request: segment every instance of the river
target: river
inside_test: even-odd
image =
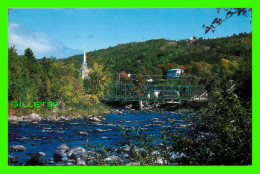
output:
[[[157,141],[159,141],[160,133],[163,129],[168,127],[177,128],[185,127],[188,123],[182,120],[181,114],[167,111],[144,111],[122,110],[123,114],[106,114],[102,116],[107,119],[97,122],[86,120],[75,120],[54,122],[42,121],[35,124],[28,122],[20,122],[17,124],[9,124],[9,145],[8,143],[9,150],[9,154],[19,159],[19,162],[25,161],[31,154],[39,152],[45,152],[46,154],[45,159],[53,158],[53,153],[58,146],[64,143],[71,147],[79,146],[85,148],[86,148],[85,143],[88,139],[88,143],[94,145],[102,144],[108,148],[121,146],[125,138],[121,136],[118,127],[120,125],[125,125],[126,128],[134,127],[142,129],[146,134],[154,134]],[[13,145],[22,145],[26,147],[26,152],[14,152],[11,147]]]

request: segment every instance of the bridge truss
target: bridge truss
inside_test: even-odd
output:
[[[161,102],[171,102],[185,100],[191,100],[196,97],[198,96],[198,89],[196,86],[192,86],[170,85],[163,85],[149,84],[137,85],[125,83],[111,83],[110,89],[110,93],[109,93],[102,99],[104,100],[117,101],[140,101]]]

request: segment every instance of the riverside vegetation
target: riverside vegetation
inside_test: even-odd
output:
[[[183,117],[192,124],[185,129],[175,130],[170,128],[162,130],[161,143],[156,145],[152,135],[146,135],[139,129],[127,130],[122,127],[120,129],[130,148],[128,152],[131,161],[136,165],[252,165],[252,33],[241,33],[230,37],[211,39],[196,38],[192,41],[186,40],[175,41],[162,39],[152,40],[144,42],[123,44],[87,53],[88,63],[92,69],[92,78],[82,81],[79,70],[82,55],[77,55],[65,59],[45,58],[36,61],[31,49],[26,49],[24,55],[17,55],[14,47],[9,48],[9,77],[8,96],[9,102],[38,101],[60,102],[60,108],[55,109],[41,108],[9,108],[9,115],[22,115],[34,112],[44,115],[80,115],[99,114],[109,109],[106,105],[100,102],[99,98],[106,93],[106,85],[112,81],[113,73],[117,73],[123,70],[136,75],[136,79],[129,80],[135,83],[146,83],[147,76],[153,74],[159,76],[151,76],[155,81],[147,83],[168,84],[192,84],[207,90],[209,94],[208,107],[200,110],[194,115],[184,114]],[[117,159],[107,160],[110,151],[101,145],[97,147],[90,146],[92,165],[125,165],[125,163]],[[168,69],[178,67],[185,70],[185,77],[178,81],[170,80],[161,80],[166,74]]]
[[[33,54],[32,50],[28,47],[25,51],[25,55],[18,56],[15,49],[15,47],[9,48],[8,71],[8,91],[9,111],[9,115],[25,115],[34,112],[38,113],[42,116],[51,115],[65,115],[69,116],[96,115],[103,113],[109,109],[108,107],[100,102],[98,98],[103,96],[105,91],[105,87],[111,80],[104,70],[103,65],[95,64],[91,70],[91,78],[87,81],[92,84],[95,88],[89,92],[90,88],[84,87],[84,83],[80,76],[80,70],[75,67],[73,63],[66,63],[52,59],[44,58],[39,64]],[[26,107],[13,107],[9,104],[13,102],[23,102],[27,103],[40,102],[58,102],[59,107],[52,108],[34,107],[30,108]]]

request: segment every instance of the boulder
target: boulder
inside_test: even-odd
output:
[[[79,131],[79,134],[82,135],[88,136],[88,133],[84,131]]]
[[[22,121],[26,122],[30,122],[31,120],[29,116],[21,116]]]
[[[49,165],[55,165],[55,163],[53,159],[51,158],[49,159],[48,159],[46,163]]]
[[[76,161],[76,165],[81,166],[85,166],[86,164],[85,160],[81,159],[82,158],[77,158]]]
[[[58,117],[60,121],[69,121],[70,119],[70,118],[65,116],[61,116],[59,117]]]
[[[158,155],[160,155],[160,152],[158,151],[154,151],[150,154],[153,156]]]
[[[123,146],[117,149],[117,153],[121,153],[124,152],[125,153],[130,151],[131,147],[126,145],[127,146]]]
[[[19,118],[15,116],[9,116],[8,118],[8,122],[18,122],[19,120]]]
[[[76,119],[83,120],[85,118],[82,116],[77,116]]]
[[[43,164],[43,160],[46,154],[44,152],[40,152],[38,153],[32,154],[28,160],[26,164],[27,165],[42,165]]]
[[[18,162],[17,158],[16,158],[12,156],[8,156],[8,165],[10,165],[18,163]]]
[[[80,159],[86,160],[87,159],[87,155],[81,151],[77,151],[71,152],[72,151],[68,152],[68,157],[71,159],[75,159],[76,160],[78,158],[82,158]]]
[[[34,113],[29,115],[30,119],[32,122],[36,122],[41,121],[42,118],[37,114]]]
[[[27,149],[22,145],[13,145],[12,147],[13,151],[25,151]]]
[[[100,122],[102,121],[98,118],[97,117],[93,117],[93,121]]]
[[[176,152],[173,152],[169,155],[171,155],[170,160],[171,161],[173,162],[174,161],[179,158],[183,158],[181,157],[186,156],[182,153],[180,154],[179,152],[175,153]]]
[[[157,157],[156,164],[162,165],[166,162],[165,161],[162,157],[159,157],[158,159]]]
[[[56,162],[58,162],[67,160],[67,154],[62,150],[55,150],[53,155],[55,163]]]
[[[105,161],[112,162],[112,161],[116,161],[118,157],[114,155],[112,155],[110,156],[106,158],[105,157]]]
[[[87,151],[83,148],[81,147],[75,147],[71,150],[78,151],[80,151],[84,153]]]
[[[142,164],[139,162],[129,162],[131,163],[127,163],[126,166],[140,166]]]
[[[70,150],[69,146],[65,144],[61,144],[60,146],[55,149],[58,150],[63,150],[64,152],[68,152]]]
[[[112,155],[110,156],[106,158],[105,157],[105,161],[110,162],[117,162],[115,161],[122,163],[125,161],[123,160],[118,156],[114,155]]]
[[[51,116],[47,116],[47,121],[56,121],[58,119],[54,116],[50,115]]]
[[[123,158],[129,158],[129,155],[126,153],[125,153],[120,156]]]
[[[98,122],[102,121],[98,118],[96,117],[90,117],[89,120]]]
[[[159,120],[159,118],[152,118],[151,120],[156,121],[154,120]]]
[[[130,157],[134,157],[136,153],[136,147],[135,146],[131,146],[130,150],[127,152]]]
[[[71,159],[77,160],[75,159],[80,158],[84,160],[88,159],[87,158],[86,151],[84,148],[80,147],[74,147],[74,148],[70,150],[67,154],[67,156]]]

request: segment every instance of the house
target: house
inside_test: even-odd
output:
[[[177,69],[172,69],[168,70],[167,75],[167,77],[168,79],[180,77],[184,75],[184,70],[179,68],[175,68]]]
[[[124,80],[128,80],[131,76],[130,72],[128,75],[125,71],[121,71],[119,74],[119,78]]]
[[[153,82],[153,79],[151,78],[145,80],[148,82]]]

